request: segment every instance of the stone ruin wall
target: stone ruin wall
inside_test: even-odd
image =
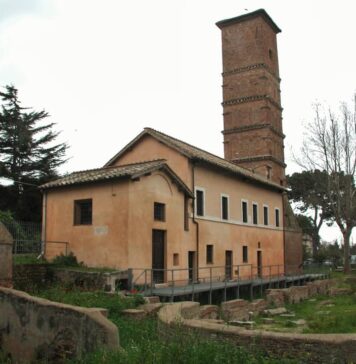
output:
[[[12,280],[13,272],[12,252],[13,246],[13,238],[4,225],[0,221],[0,286],[11,288],[13,284]]]
[[[220,320],[216,320],[219,310],[218,306],[201,306],[196,302],[183,302],[164,305],[157,314],[160,327],[160,332],[169,335],[174,333],[177,325],[184,326],[184,329],[196,331],[205,336],[217,340],[228,340],[239,346],[247,347],[251,350],[259,349],[274,357],[294,359],[299,359],[306,363],[351,363],[356,362],[356,334],[305,334],[272,332],[260,330],[249,330],[239,327],[228,325]],[[249,312],[261,312],[268,306],[280,307],[287,303],[297,303],[316,294],[339,294],[338,288],[333,288],[331,279],[320,281],[310,282],[305,286],[292,287],[284,289],[274,289],[268,290],[266,300],[256,300],[251,302],[240,299],[226,302],[221,305],[220,311],[221,315],[228,319],[242,320],[247,319]]]
[[[79,307],[62,304],[31,296],[24,292],[6,288],[0,287],[0,349],[15,363],[29,363],[38,360],[43,360],[49,363],[58,363],[65,359],[80,358],[86,353],[99,348],[114,350],[119,348],[118,328],[103,315],[100,309]]]

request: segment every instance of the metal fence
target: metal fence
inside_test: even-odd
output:
[[[41,234],[41,224],[32,222],[10,221],[2,221],[12,236],[13,238],[13,254],[37,254],[41,253],[42,249]]]

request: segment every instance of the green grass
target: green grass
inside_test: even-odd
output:
[[[296,313],[296,319],[303,318],[308,322],[308,327],[302,331],[305,333],[356,333],[356,297],[353,295],[346,295],[333,297],[327,296],[321,296],[315,297],[316,301],[307,300],[299,304],[285,306],[288,309]],[[332,306],[320,304],[324,301],[328,301]]]
[[[136,307],[139,304],[143,303],[143,298],[139,295],[134,295],[124,299],[116,295],[110,295],[101,291],[95,292],[89,292],[77,290],[67,290],[58,286],[55,286],[45,290],[41,290],[35,293],[38,296],[53,301],[84,307],[97,307],[104,308],[109,310],[110,315],[114,315],[120,313],[123,309]]]
[[[288,311],[295,313],[295,317],[283,317],[277,316],[272,318],[276,321],[272,325],[264,326],[265,329],[273,331],[291,332],[314,333],[326,334],[329,333],[356,333],[356,294],[348,294],[350,295],[334,296],[334,297],[323,295],[316,296],[310,299],[297,304],[291,304],[285,306]],[[306,320],[306,326],[298,330],[298,327],[291,322],[300,319]],[[258,316],[255,320],[258,328],[263,324],[262,316]],[[340,286],[344,287],[348,286],[340,280]]]
[[[42,259],[37,259],[37,258],[39,254],[14,254],[13,257],[13,264],[16,265],[36,264],[40,264],[47,263],[46,260]]]
[[[39,296],[52,300],[85,307],[101,307],[109,310],[109,319],[119,327],[120,344],[123,350],[115,351],[108,351],[98,350],[89,354],[84,359],[67,362],[73,364],[118,364],[122,363],[133,364],[168,364],[172,363],[176,364],[225,363],[261,364],[294,363],[290,360],[278,358],[278,359],[269,358],[264,355],[255,347],[249,349],[238,347],[229,342],[212,340],[188,331],[183,328],[177,328],[173,335],[168,336],[158,330],[157,320],[153,318],[148,318],[138,321],[127,318],[121,314],[122,309],[136,307],[142,298],[138,296],[123,299],[116,295],[109,295],[102,292],[92,292],[66,291],[59,287],[49,289],[38,292]]]

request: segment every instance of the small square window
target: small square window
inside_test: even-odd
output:
[[[74,203],[74,225],[91,225],[92,223],[92,199],[86,199],[84,200],[75,200]]]
[[[207,245],[206,248],[206,263],[208,264],[212,264],[213,262],[213,245]]]
[[[156,202],[154,204],[154,220],[159,221],[165,221],[165,204]]]
[[[179,255],[178,253],[174,253],[173,256],[173,266],[178,266],[179,264]]]
[[[248,263],[248,246],[243,246],[243,263]]]

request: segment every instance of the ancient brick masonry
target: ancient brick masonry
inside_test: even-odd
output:
[[[284,136],[282,128],[282,112],[280,96],[280,84],[276,35],[280,30],[263,9],[231,19],[227,19],[217,23],[222,32],[223,58],[223,95],[224,121],[224,150],[225,158],[244,167],[249,168],[271,179],[278,184],[284,184],[285,176],[284,149],[283,142]]]

